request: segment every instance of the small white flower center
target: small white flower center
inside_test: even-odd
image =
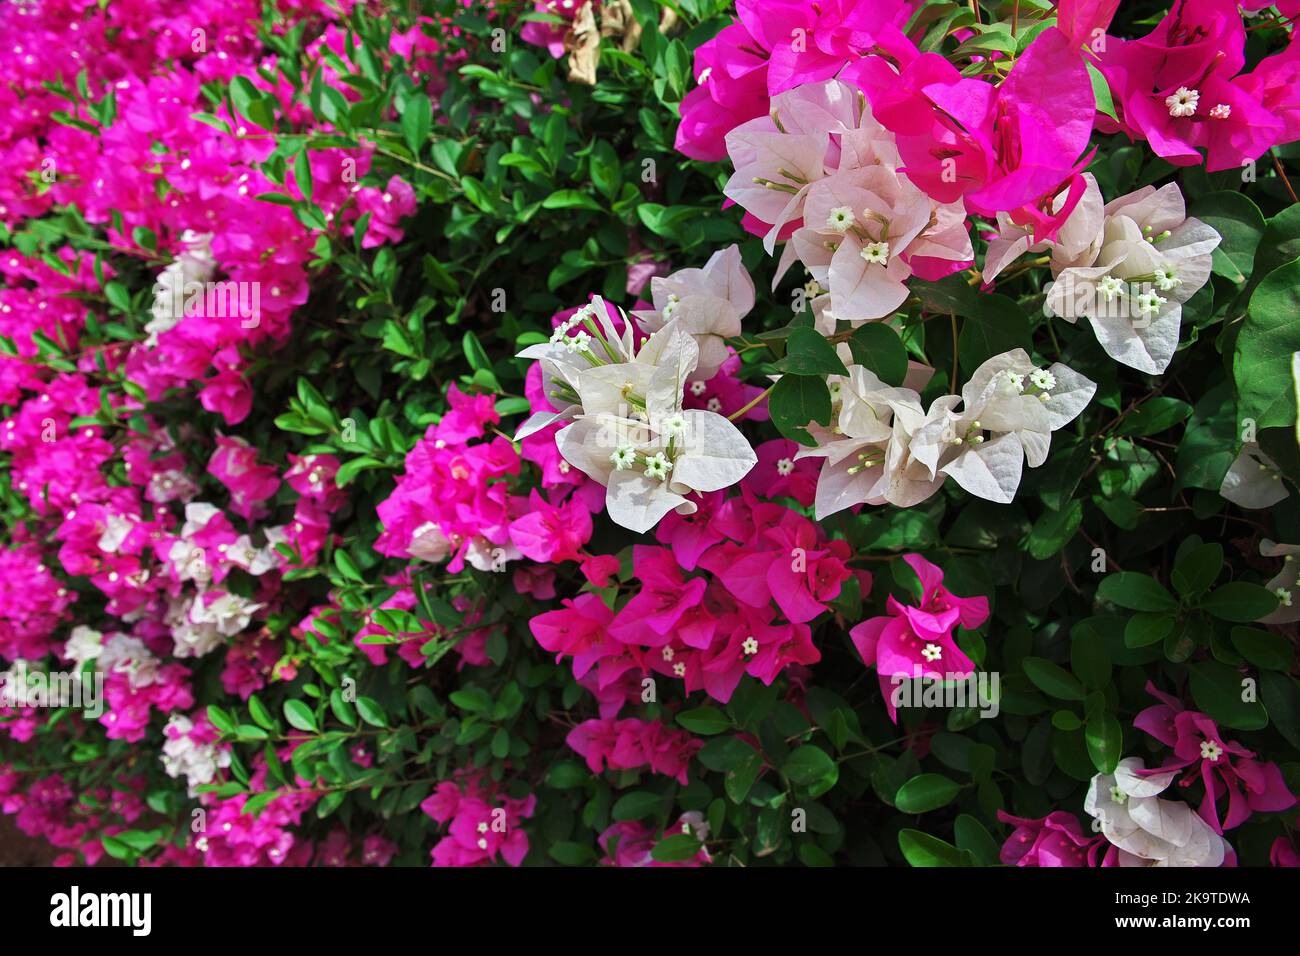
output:
[[[1162,291],[1168,291],[1181,284],[1181,279],[1177,276],[1172,268],[1166,267],[1158,267],[1154,269],[1154,274],[1157,287]]]
[[[1139,313],[1144,316],[1151,315],[1159,312],[1162,305],[1166,304],[1167,299],[1154,292],[1144,292],[1138,294],[1134,300]]]
[[[888,265],[890,251],[889,242],[869,242],[862,249],[860,254],[863,259],[870,264]]]
[[[1116,297],[1124,292],[1125,283],[1118,277],[1111,275],[1106,275],[1099,280],[1098,287],[1099,291],[1107,301],[1113,301]]]
[[[1182,118],[1194,115],[1196,111],[1200,95],[1198,90],[1180,87],[1175,93],[1165,98],[1165,103],[1171,117]]]
[[[826,225],[836,233],[843,234],[855,223],[856,217],[852,209],[846,206],[832,208],[827,216]]]

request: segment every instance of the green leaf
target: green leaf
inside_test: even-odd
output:
[[[805,744],[792,752],[783,765],[782,770],[783,775],[797,786],[817,790],[830,780],[831,786],[838,777],[838,765],[825,751],[815,745]],[[820,791],[825,792],[826,787]]]
[[[236,729],[236,721],[229,713],[222,708],[216,705],[209,705],[207,709],[207,715],[209,720],[217,729],[226,734],[233,734]]]
[[[314,191],[314,183],[311,170],[308,150],[305,146],[296,155],[294,161],[294,180],[302,194],[308,202],[312,202]]]
[[[1192,405],[1173,397],[1157,396],[1147,400],[1121,420],[1115,430],[1117,434],[1135,437],[1154,435],[1173,427],[1188,418],[1192,412]]]
[[[702,846],[699,840],[693,836],[682,833],[678,833],[667,836],[656,843],[651,852],[652,859],[658,862],[678,862],[690,859],[698,853]]]
[[[854,362],[872,371],[886,384],[897,387],[903,385],[908,369],[907,351],[896,331],[883,323],[867,323],[854,330],[848,341]]]
[[[1198,708],[1207,714],[1221,726],[1241,730],[1258,730],[1268,725],[1268,716],[1261,703],[1241,699],[1246,696],[1243,676],[1233,668],[1215,660],[1204,660],[1188,665],[1192,696]]]
[[[543,200],[542,207],[549,210],[561,209],[578,208],[600,211],[604,208],[593,198],[587,194],[574,189],[564,189],[553,193]]]
[[[1176,618],[1168,614],[1153,612],[1136,613],[1129,618],[1124,630],[1124,642],[1126,647],[1137,648],[1148,646],[1164,640],[1172,632],[1176,622]]]
[[[1233,622],[1248,623],[1256,621],[1275,610],[1278,605],[1278,598],[1265,587],[1247,582],[1235,581],[1223,585],[1216,589],[1200,603],[1199,607],[1216,618]]]
[[[723,712],[717,708],[708,705],[678,713],[676,719],[679,724],[694,733],[704,735],[712,735],[721,733],[731,728],[731,722]]]
[[[1105,774],[1113,773],[1122,755],[1122,728],[1116,717],[1109,713],[1098,713],[1088,718],[1085,731],[1085,741],[1089,756],[1098,771]]]
[[[939,774],[923,773],[912,778],[902,785],[895,798],[895,805],[901,812],[909,814],[920,814],[946,806],[959,796],[960,788],[953,780]]]
[[[956,867],[972,865],[972,855],[968,852],[959,850],[950,844],[925,832],[912,829],[903,829],[899,831],[898,840],[900,850],[910,865],[914,867]]]
[[[371,698],[362,696],[357,698],[355,702],[358,713],[365,722],[377,728],[387,728],[387,719],[385,713],[378,703]]]
[[[1237,651],[1248,661],[1258,667],[1269,670],[1289,671],[1294,660],[1295,650],[1291,641],[1284,636],[1273,632],[1239,626],[1232,629],[1232,642]]]
[[[835,374],[847,376],[847,370],[828,340],[815,330],[808,327],[798,327],[793,330],[787,341],[787,351],[784,358],[775,363],[775,367],[782,372],[810,376]]]
[[[1076,534],[1083,518],[1083,502],[1076,499],[1059,511],[1046,510],[1039,517],[1026,539],[1025,546],[1031,556],[1037,560],[1046,560],[1061,551]]]
[[[1097,595],[1099,599],[1128,609],[1142,611],[1175,611],[1179,604],[1168,591],[1150,576],[1135,572],[1118,572],[1103,579],[1098,588]]]
[[[995,866],[999,863],[1000,846],[980,821],[972,815],[962,813],[954,821],[954,834],[958,848],[968,852],[973,856],[977,864],[983,866]]]
[[[357,582],[364,582],[364,578],[355,561],[348,552],[340,548],[334,552],[334,562],[337,569],[344,577]]]
[[[1259,695],[1269,719],[1283,737],[1295,748],[1300,749],[1300,694],[1297,690],[1296,681],[1287,674],[1266,671],[1259,674]]]
[[[1084,61],[1088,70],[1095,101],[1096,110],[1114,120],[1117,120],[1112,95],[1107,80],[1100,70],[1091,63]]]
[[[1250,298],[1248,311],[1236,341],[1232,369],[1238,393],[1238,411],[1240,420],[1253,419],[1257,429],[1289,426],[1296,421],[1297,396],[1291,373],[1291,355],[1300,349],[1300,323],[1295,320],[1300,311],[1300,259],[1279,267],[1263,280]]]
[[[596,855],[592,849],[586,845],[570,841],[560,841],[550,845],[547,851],[549,856],[561,865],[570,866],[581,866],[595,862]]]
[[[776,383],[768,400],[769,411],[773,422],[782,435],[804,445],[813,446],[817,444],[805,427],[811,422],[829,426],[832,412],[831,397],[825,381],[817,377],[789,374],[782,376]]]
[[[248,700],[248,704],[250,715],[259,726],[272,731],[276,729],[276,722],[271,714],[257,695],[253,693]]]
[[[1221,572],[1224,561],[1223,546],[1215,542],[1211,542],[1190,548],[1178,558],[1171,574],[1171,579],[1174,586],[1181,595],[1187,596],[1196,594],[1209,588]]]
[[[1071,669],[1087,688],[1093,690],[1102,690],[1110,684],[1112,664],[1103,640],[1099,636],[1082,629],[1077,635],[1072,635],[1070,648],[1071,660]]]
[[[407,96],[401,120],[403,138],[412,155],[418,158],[424,144],[428,138],[432,124],[432,107],[428,96],[420,91],[414,91]]]
[[[1059,699],[1083,701],[1086,696],[1084,687],[1076,677],[1058,665],[1041,657],[1027,656],[1022,659],[1021,663],[1026,675],[1034,685],[1051,696]]]
[[[1213,272],[1239,284],[1252,274],[1255,253],[1266,226],[1264,218],[1258,207],[1242,193],[1234,191],[1219,191],[1200,196],[1189,205],[1188,213],[1215,228],[1223,239],[1213,253]]]
[[[592,775],[587,767],[575,761],[561,761],[551,768],[546,778],[546,785],[558,790],[565,790],[572,789],[585,784],[592,779]]]
[[[642,819],[656,813],[665,801],[663,795],[645,791],[633,791],[622,796],[615,803],[611,812],[613,817],[617,821],[626,821]]]
[[[313,711],[308,705],[298,699],[286,700],[283,706],[284,716],[291,726],[299,730],[315,733],[318,729]]]

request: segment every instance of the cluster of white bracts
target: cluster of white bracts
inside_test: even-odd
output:
[[[116,632],[107,635],[88,627],[81,625],[74,627],[65,646],[64,655],[74,661],[78,672],[87,661],[95,660],[99,670],[105,673],[125,674],[132,690],[158,683],[160,661],[139,638]]]
[[[1183,197],[1177,185],[1148,186],[1103,205],[1099,188],[1092,174],[1083,174],[1088,188],[1052,242],[1032,245],[1029,233],[1000,213],[998,237],[990,241],[982,278],[990,282],[1020,254],[1050,250],[1053,282],[1048,289],[1046,306],[1056,315],[1072,323],[1087,317],[1102,348],[1118,363],[1152,374],[1165,371],[1179,342],[1182,307],[1210,278],[1213,252],[1221,236],[1207,224],[1186,215]],[[1058,210],[1067,198],[1063,192],[1056,200]]]
[[[1074,419],[1090,401],[1097,385],[1060,363],[1043,370],[1034,365],[1025,351],[1018,349],[991,358],[978,368],[960,394],[938,397],[926,412],[917,392],[910,388],[885,386],[873,372],[857,364],[848,368],[849,375],[830,377],[835,410],[831,428],[808,425],[819,446],[801,450],[797,457],[825,457],[819,477],[815,505],[818,519],[859,504],[891,504],[905,508],[927,499],[949,478],[973,495],[1003,504],[1013,500],[1025,463],[1034,468],[1046,461],[1052,433]]]
[[[1219,867],[1231,847],[1188,804],[1158,798],[1178,774],[1177,769],[1142,777],[1133,771],[1145,769],[1141,758],[1127,758],[1120,761],[1113,775],[1098,774],[1092,779],[1084,804],[1085,811],[1096,820],[1101,833],[1119,850],[1119,866],[1200,867]]]
[[[228,767],[231,761],[230,749],[213,743],[200,743],[190,736],[193,729],[193,722],[183,715],[172,714],[164,731],[165,740],[161,757],[166,773],[173,778],[185,777],[188,785],[188,792],[191,797],[195,796],[199,787],[212,782],[218,769]]]
[[[176,326],[184,316],[184,305],[189,294],[188,286],[194,282],[206,282],[213,275],[215,268],[211,247],[212,233],[201,234],[186,229],[181,236],[179,255],[159,275],[154,288],[154,301],[151,307],[152,319],[146,324],[147,344],[151,347],[156,346],[158,336]]]
[[[172,545],[168,557],[173,576],[179,581],[193,583],[198,591],[171,598],[166,616],[174,641],[174,654],[178,657],[199,657],[211,652],[248,627],[253,614],[265,606],[227,591],[208,594],[213,572],[206,560],[204,550],[192,540],[221,511],[214,506],[203,502],[191,502],[186,505],[184,522],[178,540]],[[268,542],[262,549],[254,547],[248,534],[241,535],[221,553],[225,560],[256,577],[280,566],[284,561],[274,548],[275,542],[288,540],[282,528],[271,528],[266,531]]]
[[[702,350],[721,365],[712,341],[724,332],[708,317],[721,315],[725,327],[731,322],[732,298],[713,296],[727,305],[697,308],[688,294],[670,300],[663,290],[658,317],[664,319],[664,307],[673,306],[660,328],[637,345],[630,322],[617,334],[603,300],[597,298],[556,331],[550,342],[526,348],[519,356],[540,361],[547,394],[561,411],[535,413],[515,434],[519,440],[555,422],[569,422],[556,435],[558,449],[567,462],[607,488],[606,505],[612,521],[637,532],[647,531],[672,509],[687,515],[697,508],[685,495],[724,489],[740,481],[758,460],[746,439],[726,417],[710,411],[683,408],[685,382],[699,367]],[[730,286],[735,297],[744,301],[744,286]],[[752,284],[747,291],[752,306]]]

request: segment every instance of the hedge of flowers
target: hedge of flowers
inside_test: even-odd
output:
[[[0,808],[68,865],[532,865],[1293,866],[1300,863],[1300,693],[1297,689],[1300,319],[1300,47],[1297,2],[794,0],[420,0],[6,0],[0,7],[0,621]]]

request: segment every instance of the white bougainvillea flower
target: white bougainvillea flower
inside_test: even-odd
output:
[[[1092,264],[1101,248],[1104,219],[1104,202],[1095,177],[1085,172],[1083,178],[1087,184],[1083,196],[1059,230],[1055,239],[1049,242],[1035,242],[1030,228],[1015,224],[1007,212],[997,213],[998,234],[989,241],[982,276],[983,282],[990,282],[1017,258],[1027,253],[1040,254],[1050,250],[1054,273],[1069,267]],[[1068,199],[1069,189],[1061,191],[1053,200],[1052,213],[1058,212]]]
[[[850,365],[847,376],[832,376],[829,381],[834,401],[834,426],[830,429],[809,425],[809,433],[819,440],[816,448],[801,448],[795,458],[824,457],[815,497],[815,514],[818,520],[858,504],[894,504],[903,508],[927,499],[942,483],[911,459],[909,448],[912,433],[925,418],[919,395],[911,389],[886,386],[873,372],[859,365]]]
[[[1092,778],[1084,803],[1084,810],[1097,821],[1104,837],[1118,849],[1120,866],[1215,867],[1221,866],[1231,847],[1188,804],[1159,798],[1177,775],[1177,770],[1146,775],[1136,773],[1145,769],[1142,759],[1129,757],[1120,761],[1113,775],[1100,773]]]
[[[1220,241],[1219,233],[1201,221],[1186,217],[1183,197],[1175,183],[1159,188],[1148,186],[1105,205],[1100,244],[1094,257],[1079,254],[1065,267],[1053,260],[1054,281],[1047,293],[1047,308],[1070,323],[1086,316],[1106,354],[1125,365],[1153,375],[1165,371],[1178,344],[1183,304],[1205,284],[1211,272],[1212,253]],[[1091,219],[1091,211],[1078,214]]]
[[[1252,442],[1244,444],[1223,478],[1219,491],[1221,496],[1243,508],[1258,509],[1270,507],[1287,497],[1289,493],[1282,479],[1282,475],[1275,461],[1260,449],[1257,443]]]
[[[633,339],[635,333],[630,323],[625,323],[621,336],[616,330],[610,317],[609,306],[598,296],[554,330],[549,341],[529,346],[515,356],[537,360],[542,370],[543,389],[557,411],[537,411],[517,430],[515,439],[520,440],[556,422],[569,421],[582,410],[578,400],[578,381],[582,371],[604,363],[621,363],[631,361],[635,350]]]
[[[965,222],[965,210],[960,202],[938,205],[888,165],[875,165],[860,168],[844,169],[811,185],[805,198],[803,224],[793,234],[782,255],[774,281],[778,283],[785,270],[798,258],[821,288],[828,288],[833,315],[855,324],[887,317],[909,296],[906,281],[913,273],[912,256],[966,262],[974,257]]]
[[[1024,463],[1036,468],[1046,460],[1052,432],[1073,420],[1086,406],[1097,389],[1095,383],[1059,362],[1046,369],[1037,368],[1023,349],[1018,349],[992,357],[979,367],[958,396],[944,396],[936,400],[911,443],[911,453],[936,476],[947,475],[972,494],[999,503],[1010,503],[1018,487]]]
[[[650,284],[654,309],[633,312],[643,329],[652,332],[662,328],[669,321],[674,319],[682,330],[693,335],[699,348],[699,358],[695,378],[702,382],[711,379],[730,355],[724,338],[741,334],[741,320],[755,305],[755,287],[742,262],[738,246],[734,244],[713,254],[703,268],[684,269],[666,277],[653,277]]]
[[[1279,605],[1274,611],[1259,619],[1260,624],[1284,624],[1300,620],[1300,562],[1296,559],[1300,552],[1300,545],[1276,543],[1266,538],[1259,543],[1261,556],[1282,559],[1281,569],[1265,586],[1278,597]]]
[[[686,496],[725,489],[743,479],[758,459],[746,439],[728,419],[714,412],[683,408],[685,383],[695,372],[700,352],[694,336],[675,317],[634,349],[629,336],[615,348],[604,351],[605,341],[578,353],[587,367],[566,371],[566,381],[572,383],[573,403],[562,413],[531,417],[515,437],[528,433],[540,417],[544,425],[564,417],[571,422],[556,433],[556,444],[562,458],[607,488],[606,503],[611,520],[640,534],[651,529],[670,510],[691,514],[698,506]],[[622,360],[602,361],[602,355]]]
[[[735,169],[723,192],[749,213],[772,227],[764,238],[765,249],[771,254],[782,226],[803,216],[803,203],[810,185],[824,177],[828,170],[851,168],[884,162],[896,168],[898,157],[893,136],[873,119],[862,92],[845,83],[834,80],[804,85],[774,97],[769,115],[753,119],[731,130],[726,137],[727,151]]]
[[[145,326],[147,347],[157,347],[158,336],[177,326],[185,316],[185,304],[192,294],[193,284],[205,282],[212,277],[215,267],[211,245],[213,233],[199,233],[186,229],[182,234],[176,259],[159,274],[153,290],[154,298],[151,308],[152,317]]]

